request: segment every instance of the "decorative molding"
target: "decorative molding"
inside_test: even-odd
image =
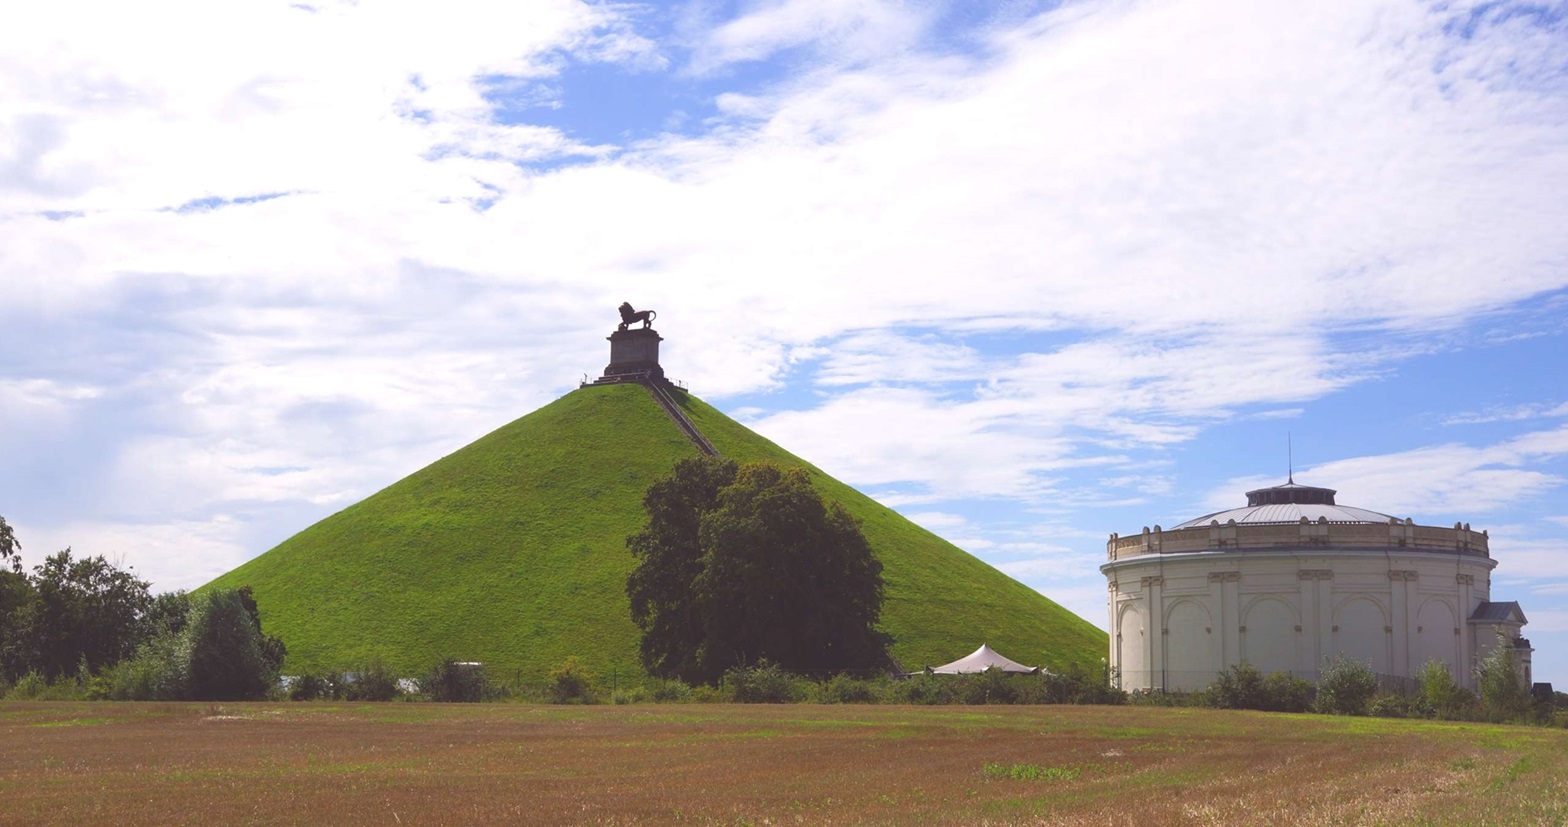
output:
[[[1161,576],[1155,575],[1157,576],[1147,576],[1140,578],[1140,587],[1147,588],[1151,586],[1162,586],[1164,578]]]
[[[1415,570],[1390,570],[1387,575],[1391,581],[1418,581],[1418,572]]]
[[[1456,583],[1464,585],[1474,585],[1474,576],[1470,574],[1456,574]]]
[[[1298,579],[1303,580],[1323,580],[1332,581],[1334,577],[1333,571],[1329,569],[1303,569],[1298,571]]]
[[[1225,571],[1223,572],[1210,572],[1208,575],[1209,582],[1239,582],[1240,576],[1240,571]]]

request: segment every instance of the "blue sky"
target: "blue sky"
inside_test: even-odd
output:
[[[606,362],[604,339],[620,301],[659,309],[666,370],[730,414],[1103,626],[1105,538],[1243,503],[1245,489],[1284,480],[1288,434],[1298,481],[1338,488],[1341,502],[1444,526],[1460,520],[1491,531],[1495,598],[1522,602],[1541,677],[1568,684],[1568,5],[1495,2],[887,2],[876,0],[637,3],[178,2],[133,4],[57,2],[10,12],[0,38],[0,503],[31,561],[65,546],[126,561],[161,588],[195,587],[312,523],[569,390]]]

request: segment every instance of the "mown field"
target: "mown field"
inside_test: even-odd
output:
[[[223,704],[0,703],[0,824],[810,824],[1316,825],[1333,824],[1527,825],[1564,823],[1568,816],[1568,731],[1533,728],[1203,710],[1108,707],[634,706]]]

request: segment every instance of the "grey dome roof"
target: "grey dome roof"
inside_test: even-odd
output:
[[[1195,528],[1217,522],[1223,525],[1233,520],[1238,524],[1275,524],[1298,523],[1304,518],[1313,523],[1325,518],[1332,523],[1361,523],[1386,525],[1396,519],[1390,515],[1354,507],[1337,505],[1334,501],[1336,490],[1296,484],[1293,479],[1286,484],[1247,492],[1248,505],[1212,513],[1180,524],[1175,529]]]

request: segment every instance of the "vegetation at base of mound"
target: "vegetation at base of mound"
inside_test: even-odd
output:
[[[642,675],[624,584],[634,561],[624,542],[645,520],[640,501],[650,482],[696,451],[640,385],[614,385],[574,391],[295,535],[277,547],[215,580],[208,586],[252,586],[266,630],[288,644],[285,673],[347,669],[379,659],[398,675],[419,675],[442,657],[484,661],[493,678],[536,680],[571,656],[599,675]],[[962,657],[985,641],[1015,660],[1050,665],[1099,662],[1107,648],[1105,634],[1038,594],[758,436],[694,397],[676,392],[676,398],[719,451],[738,461],[762,460],[810,469],[819,490],[855,515],[883,565],[887,591],[882,626],[896,637],[893,652],[909,669]]]
[[[808,468],[821,494],[840,503],[862,523],[862,531],[883,564],[886,594],[883,605],[881,628],[894,636],[893,655],[908,669],[945,663],[966,655],[984,643],[1018,662],[1060,668],[1072,663],[1095,665],[1108,653],[1108,635],[1047,598],[758,435],[694,397],[676,392],[674,396],[687,414],[720,453],[739,462],[766,461]]]

